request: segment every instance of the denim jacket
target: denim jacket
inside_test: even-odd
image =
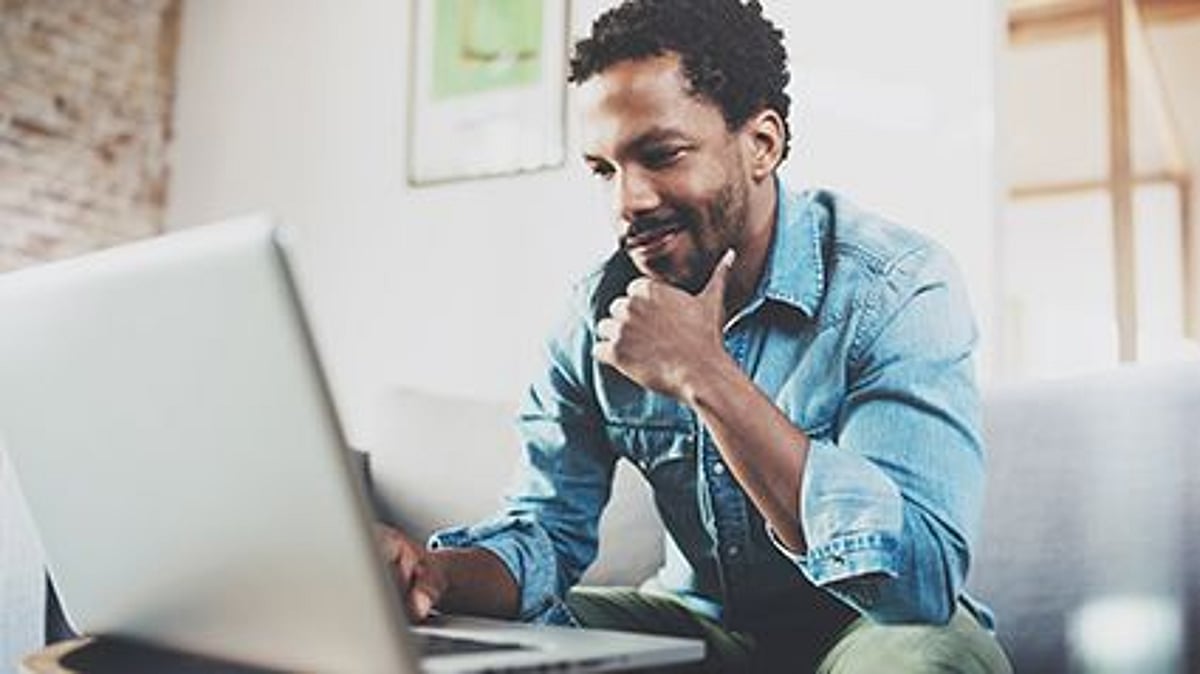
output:
[[[560,600],[597,555],[598,522],[618,458],[631,461],[650,482],[667,532],[666,560],[654,583],[730,626],[746,628],[784,614],[830,631],[861,614],[880,622],[946,623],[961,596],[980,516],[984,483],[984,460],[972,357],[977,335],[960,276],[947,253],[925,237],[861,211],[831,192],[789,193],[780,185],[776,225],[765,268],[750,302],[725,325],[725,347],[747,375],[810,440],[802,482],[799,519],[808,551],[794,555],[781,545],[723,463],[715,443],[694,412],[676,400],[648,391],[590,356],[597,322],[637,272],[621,253],[578,284],[568,318],[547,342],[545,375],[531,386],[518,420],[524,448],[521,475],[504,512],[488,522],[436,532],[431,546],[481,546],[499,555],[521,588],[521,617],[558,623],[570,618]]]

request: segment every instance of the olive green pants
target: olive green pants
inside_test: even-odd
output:
[[[669,670],[673,672],[814,672],[821,674],[921,674],[929,673],[1011,674],[1012,669],[996,638],[981,626],[969,610],[961,605],[947,625],[881,625],[860,617],[838,635],[832,646],[822,645],[822,652],[812,654],[801,635],[795,639],[796,656],[794,660],[787,657],[788,644],[774,644],[771,657],[764,661],[762,649],[754,636],[730,631],[713,621],[688,609],[683,603],[668,595],[644,592],[629,588],[584,587],[573,590],[567,598],[567,606],[583,626],[688,637],[705,640],[707,658],[701,663]]]

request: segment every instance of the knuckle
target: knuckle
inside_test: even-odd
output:
[[[628,321],[644,315],[649,308],[649,298],[642,296],[631,296],[628,300],[622,307],[622,314],[621,318]]]
[[[619,321],[613,320],[610,329],[611,342],[612,341],[616,343],[620,342],[626,330],[626,323],[623,321]]]
[[[610,349],[614,360],[619,362],[627,360],[630,354],[630,348],[627,341],[614,340],[611,345]]]

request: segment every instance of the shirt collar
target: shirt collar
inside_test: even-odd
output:
[[[798,309],[811,318],[815,317],[825,291],[824,239],[829,228],[829,210],[818,200],[819,192],[795,193],[788,191],[782,182],[776,178],[777,192],[777,217],[774,235],[760,287],[756,295],[765,299],[785,303]]]

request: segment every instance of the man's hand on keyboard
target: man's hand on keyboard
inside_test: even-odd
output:
[[[445,571],[431,552],[395,528],[381,524],[376,524],[376,534],[379,544],[392,571],[399,590],[402,594],[409,618],[414,622],[421,622],[428,617],[447,588],[448,583]]]

